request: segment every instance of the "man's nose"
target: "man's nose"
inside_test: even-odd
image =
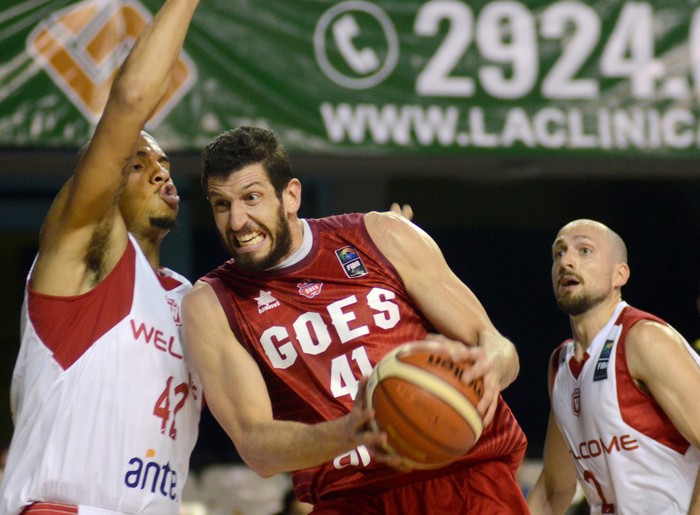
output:
[[[170,173],[168,169],[159,163],[155,165],[153,171],[151,175],[151,182],[155,183],[166,182],[170,181]]]
[[[229,223],[231,230],[236,231],[242,230],[246,226],[248,218],[247,214],[244,208],[237,203],[232,203],[229,214]]]

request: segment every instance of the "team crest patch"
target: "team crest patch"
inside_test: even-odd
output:
[[[177,326],[181,326],[182,324],[180,313],[179,303],[174,299],[166,296],[166,300],[171,312],[171,315],[174,321]]]
[[[300,294],[308,298],[312,298],[320,294],[322,289],[323,283],[314,281],[305,281],[297,284],[298,289]]]
[[[269,310],[280,306],[280,302],[274,297],[270,291],[260,290],[259,296],[254,298],[258,304],[258,310],[260,314],[261,314]]]
[[[356,278],[369,274],[357,251],[354,246],[349,245],[335,251],[336,254],[343,268],[346,275],[350,278]]]
[[[571,403],[572,411],[575,416],[579,417],[581,413],[581,391],[578,387],[573,390],[571,397]]]

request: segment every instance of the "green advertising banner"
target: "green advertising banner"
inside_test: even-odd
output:
[[[358,151],[372,155],[396,155],[469,153],[548,154],[580,153],[588,155],[694,157],[700,153],[700,1],[694,0],[614,1],[575,1],[348,0],[336,2],[317,0],[203,0],[196,14],[169,93],[148,127],[168,150],[196,150],[225,129],[244,124],[264,125],[275,130],[291,151],[339,155]],[[101,111],[114,73],[137,35],[160,5],[160,0],[8,0],[0,10],[0,146],[12,148],[78,147],[86,141]]]

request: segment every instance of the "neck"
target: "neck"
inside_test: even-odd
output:
[[[156,240],[146,237],[137,235],[133,235],[136,239],[139,246],[154,270],[154,271],[158,272],[160,267],[160,244],[162,240],[162,236]]]
[[[576,348],[576,354],[582,356],[590,346],[593,340],[603,327],[608,323],[621,299],[617,295],[602,302],[580,315],[570,316],[570,320],[572,335]]]
[[[290,251],[285,259],[295,253],[301,246],[303,242],[303,234],[304,229],[302,221],[298,218],[294,217],[290,224],[291,235],[292,241]]]

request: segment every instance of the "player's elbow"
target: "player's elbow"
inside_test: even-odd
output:
[[[238,448],[238,452],[241,458],[248,467],[258,475],[263,478],[269,478],[288,471],[281,468],[273,461],[266,459],[262,453],[247,449],[242,448]]]

